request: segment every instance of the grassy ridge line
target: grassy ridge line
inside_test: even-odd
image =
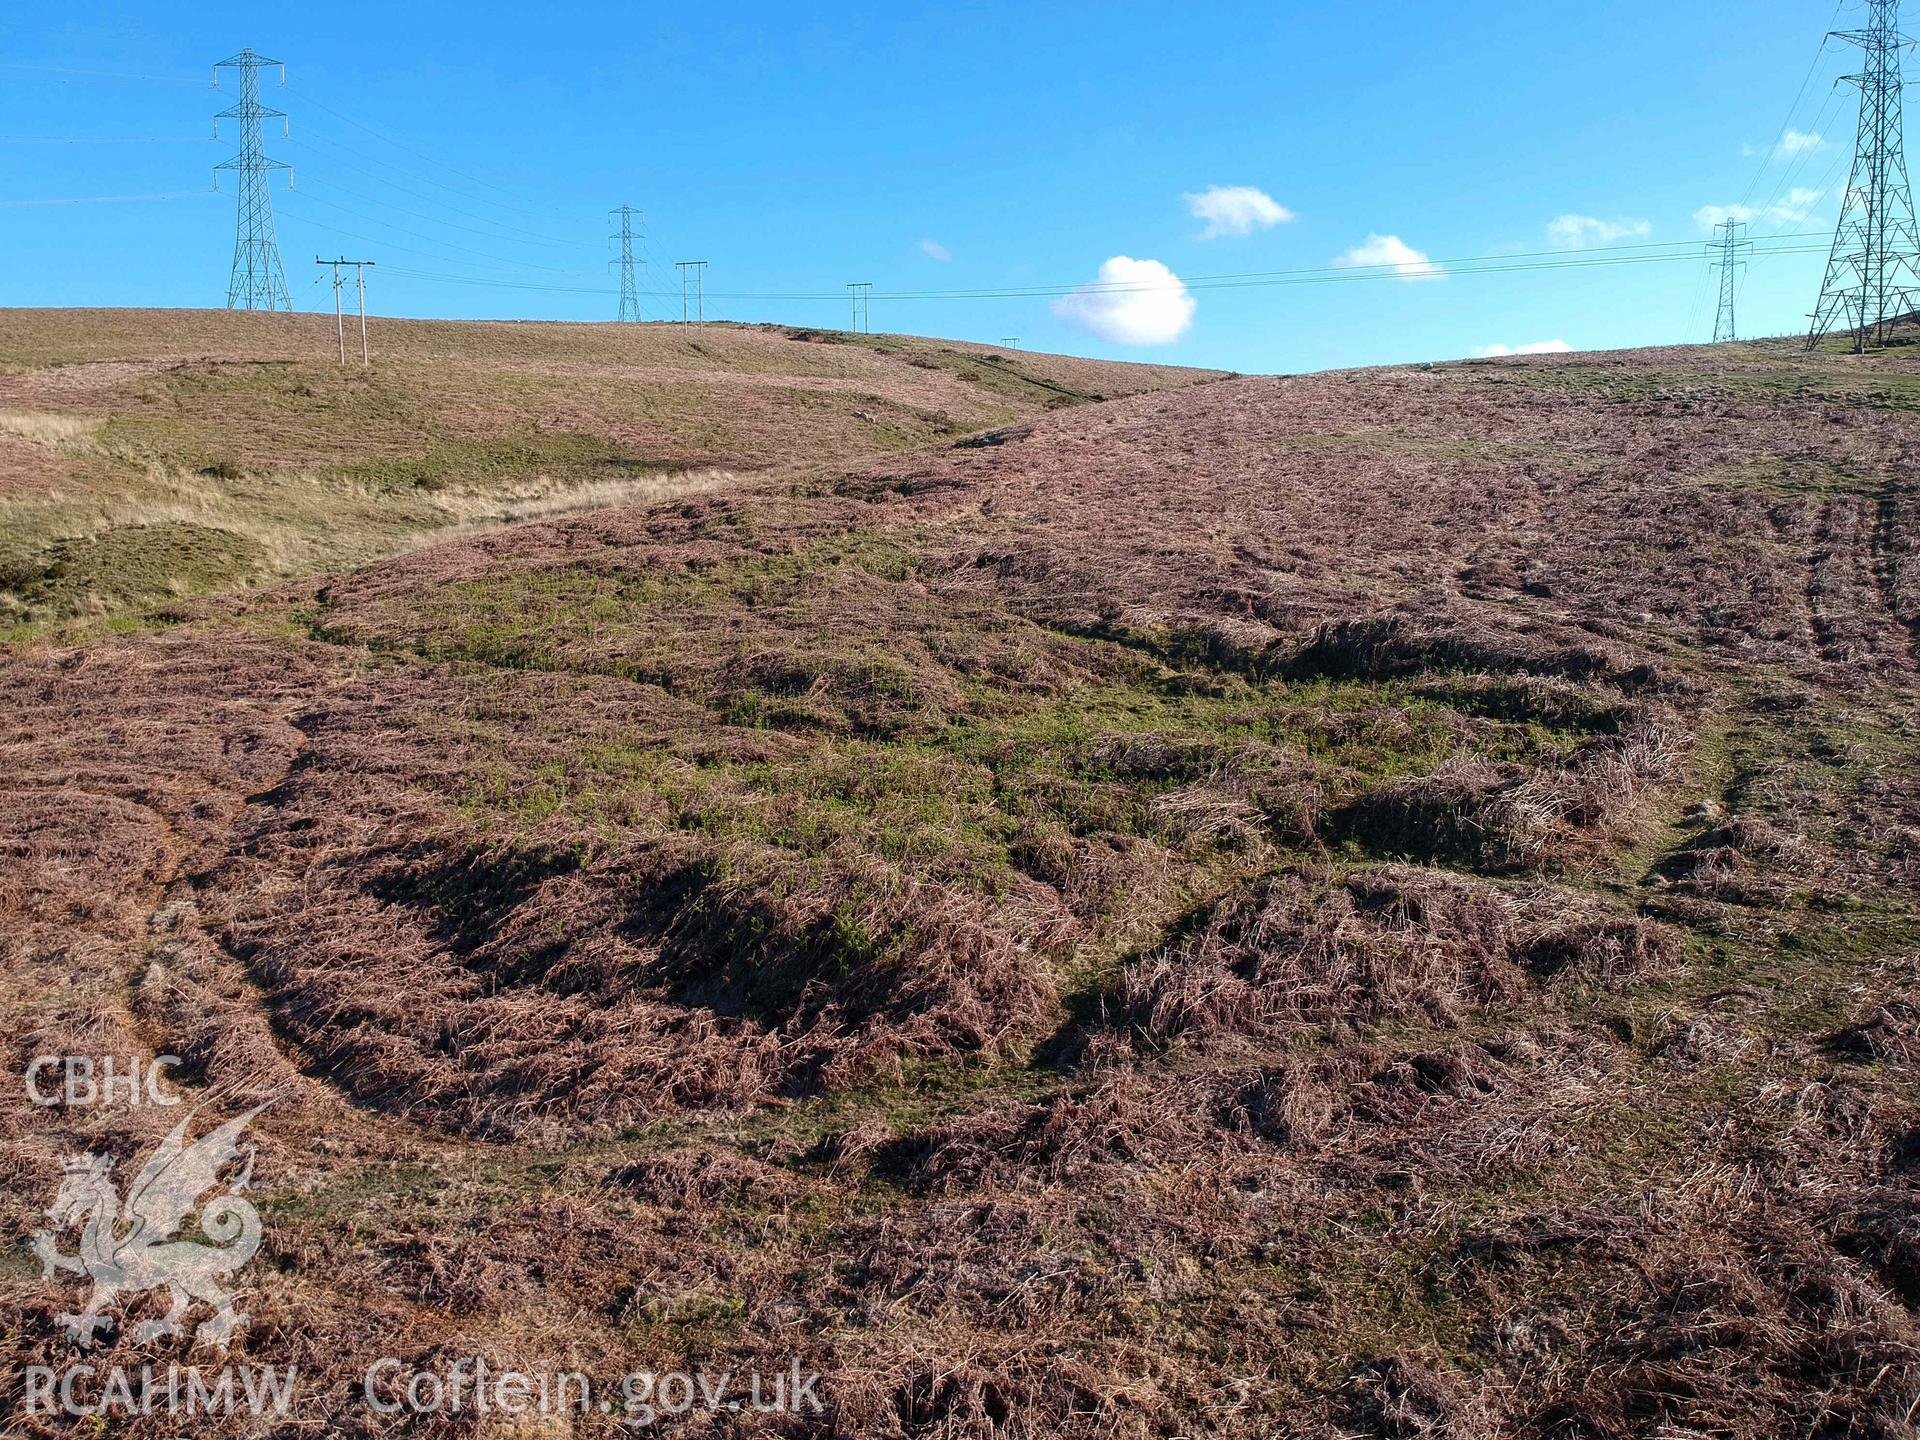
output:
[[[740,473],[809,471],[928,445],[1059,407],[1212,378],[1215,372],[1081,360],[903,337],[764,327],[377,321],[373,369],[335,366],[328,318],[199,311],[9,311],[0,338],[0,616],[24,636],[68,620],[120,618],[159,601],[359,565],[455,530],[709,491]]]

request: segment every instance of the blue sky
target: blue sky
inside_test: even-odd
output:
[[[605,213],[625,201],[645,210],[650,315],[679,312],[673,259],[707,258],[711,316],[844,326],[846,281],[874,281],[873,326],[1088,354],[1275,372],[1454,356],[1561,340],[1579,349],[1706,339],[1714,321],[1706,260],[1470,274],[1444,261],[1594,246],[1704,242],[1708,207],[1748,206],[1757,239],[1830,229],[1855,129],[1851,93],[1832,86],[1858,52],[1820,39],[1836,22],[1832,0],[1621,0],[1602,8],[1485,0],[1402,3],[1008,3],[668,6],[247,5],[215,3],[16,7],[0,25],[0,305],[207,305],[225,300],[234,199],[211,194],[212,166],[234,147],[202,138],[233,95],[208,88],[209,64],[245,46],[287,62],[287,84],[263,97],[290,115],[291,139],[268,131],[268,153],[294,165],[295,190],[274,192],[284,265],[297,308],[327,306],[316,253],[374,256],[371,307],[383,314],[610,319]],[[1800,329],[1821,278],[1818,240],[1772,242],[1809,253],[1758,255],[1740,296],[1746,332]],[[1047,293],[976,299],[885,299],[888,291],[1053,290],[1094,281],[1115,257],[1155,263],[1194,287],[1182,298],[1152,268],[1117,266],[1107,276],[1162,287],[1066,301]],[[1195,277],[1327,269],[1353,255],[1407,270],[1345,272],[1339,282],[1211,288]],[[1213,205],[1215,236],[1190,199],[1219,186],[1260,192]]]

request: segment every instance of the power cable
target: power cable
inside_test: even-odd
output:
[[[209,190],[194,190],[190,191],[124,195],[0,200],[0,207],[13,208],[118,203],[155,202],[189,199],[204,199],[212,197],[216,192]]]
[[[300,204],[317,204],[342,213],[352,218],[398,234],[504,265],[559,274],[573,273],[566,269],[498,255],[417,232],[365,214],[314,194],[310,190],[301,193]],[[282,205],[283,213],[298,214],[295,210],[287,208],[284,199]],[[368,238],[366,243],[381,244],[379,240]]]
[[[326,160],[378,184],[389,187],[427,203],[494,227],[501,232],[525,238],[530,241],[550,245],[572,245],[598,249],[596,242],[565,239],[535,232],[481,215],[448,206],[442,201],[395,184],[392,180],[372,173],[327,154],[329,150],[338,149],[374,165],[405,174],[395,166],[368,156],[338,141],[309,133],[303,136],[290,137],[288,143],[314,151]],[[467,193],[450,187],[438,186],[455,194]],[[430,184],[438,184],[427,177],[414,177],[424,179]]]
[[[208,144],[216,142],[218,138],[210,135],[190,136],[32,136],[0,135],[0,143],[15,144],[58,144],[65,145],[98,144],[184,143]]]
[[[1669,253],[1520,264],[1486,264],[1468,267],[1459,261],[1444,262],[1456,267],[1447,273],[1465,276],[1598,268],[1697,261],[1699,252],[1692,248]],[[1183,282],[1187,290],[1263,288],[1402,280],[1406,278],[1392,273],[1331,270],[1243,278],[1221,277]],[[396,268],[388,273],[419,279],[496,288],[559,293],[617,295],[619,290],[601,286],[570,286],[551,283],[468,277]],[[959,300],[1037,298],[1074,293],[1082,287],[1067,287],[1049,291],[1036,289],[896,292],[878,292],[876,298],[891,300]],[[845,304],[844,292],[708,292],[708,300],[810,302]],[[1756,247],[1756,256],[1779,256],[1822,253],[1821,246],[1774,245]],[[1102,293],[1148,292],[1166,287],[1147,285],[1107,286]],[[677,298],[678,292],[648,290],[640,292],[658,298]]]

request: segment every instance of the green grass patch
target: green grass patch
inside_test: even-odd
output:
[[[564,476],[571,479],[613,479],[663,473],[677,468],[670,463],[635,457],[605,437],[577,432],[536,432],[507,439],[440,439],[414,453],[395,458],[363,462],[347,466],[342,473],[349,480],[380,492],[437,491],[454,487],[487,489],[544,476]]]
[[[58,539],[30,561],[13,558],[0,573],[0,591],[10,592],[18,603],[33,610],[70,615],[211,592],[265,572],[268,560],[262,546],[246,537],[217,527],[179,522],[118,526],[97,534]]]

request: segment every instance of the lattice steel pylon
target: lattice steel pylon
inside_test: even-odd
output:
[[[1712,266],[1720,272],[1719,299],[1713,340],[1715,344],[1737,340],[1736,303],[1738,272],[1747,264],[1743,257],[1752,247],[1744,238],[1745,223],[1729,219],[1716,226],[1721,237],[1709,245],[1709,252],[1715,256]]]
[[[618,259],[609,263],[619,265],[620,283],[619,322],[637,322],[642,319],[635,270],[633,219],[642,213],[627,204],[608,212],[609,217],[619,217],[620,229],[609,238],[620,241],[620,253]]]
[[[1916,226],[1905,156],[1902,105],[1902,52],[1911,42],[1899,32],[1899,0],[1866,0],[1869,12],[1867,28],[1835,34],[1862,49],[1865,59],[1861,73],[1844,78],[1859,89],[1861,98],[1855,158],[1808,344],[1810,349],[1835,330],[1853,330],[1858,351],[1885,340],[1894,322],[1912,313],[1920,293],[1920,227]]]
[[[220,69],[233,68],[239,73],[239,102],[216,115],[213,129],[217,139],[219,119],[236,119],[240,126],[240,153],[216,167],[216,189],[220,170],[236,171],[239,183],[234,255],[226,308],[292,311],[292,306],[277,246],[269,183],[271,172],[292,168],[265,155],[261,137],[261,120],[285,117],[284,113],[260,104],[258,73],[264,67],[280,66],[282,86],[285,82],[284,64],[255,54],[249,47],[214,66],[214,84],[218,88]]]

